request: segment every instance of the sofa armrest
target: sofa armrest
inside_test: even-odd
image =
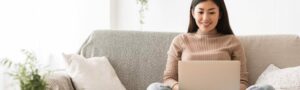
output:
[[[47,90],[75,90],[72,83],[70,76],[65,72],[61,71],[57,71],[59,72],[53,72],[47,76],[46,75],[45,79],[48,85],[47,88]]]

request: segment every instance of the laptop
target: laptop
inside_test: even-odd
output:
[[[179,90],[239,90],[240,88],[240,62],[238,61],[223,61],[209,60],[205,61],[201,60],[202,61],[179,61],[178,64],[178,68]]]

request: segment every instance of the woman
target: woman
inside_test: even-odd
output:
[[[165,71],[163,77],[164,84],[158,83],[154,83],[148,86],[148,90],[179,90],[178,79],[178,61],[183,60],[181,61],[192,60],[238,60],[241,62],[240,79],[240,90],[245,90],[249,84],[248,83],[248,74],[246,66],[246,59],[245,54],[240,42],[234,35],[229,24],[228,16],[225,4],[223,0],[193,0],[190,9],[190,21],[188,29],[188,33],[181,34],[175,37],[172,42],[168,52],[168,57]]]

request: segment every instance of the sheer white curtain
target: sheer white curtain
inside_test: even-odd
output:
[[[53,69],[64,69],[64,64],[63,59],[61,55],[63,52],[68,53],[75,53],[79,49],[81,45],[88,36],[93,30],[100,29],[110,29],[109,0],[0,0],[0,58],[6,57],[10,58],[14,61],[20,61],[25,60],[21,58],[22,54],[19,50],[24,49],[34,51],[39,61],[43,65]],[[7,80],[7,77],[2,73],[6,71],[1,66],[0,83],[0,90],[10,90],[14,88],[8,88],[8,83],[4,83],[3,81]]]

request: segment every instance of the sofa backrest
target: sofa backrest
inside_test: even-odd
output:
[[[262,72],[266,69],[268,65],[273,64],[278,67],[281,68],[291,67],[300,65],[300,39],[298,35],[253,35],[251,36],[239,36],[240,40],[242,43],[245,50],[247,61],[247,65],[249,74],[250,84],[254,84],[257,79]]]
[[[154,32],[132,31],[103,30],[98,30],[93,32],[82,46],[79,52],[81,54],[87,58],[91,57],[100,56],[104,56],[108,57],[118,76],[127,89],[128,90],[145,90],[148,85],[154,82],[158,82],[162,81],[162,77],[166,62],[167,58],[167,51],[173,38],[180,33],[168,32]],[[241,41],[244,46],[247,59],[248,63],[247,62],[248,67],[250,83],[253,84],[262,71],[270,64],[274,64],[280,67],[284,67],[300,65],[300,38],[296,35],[268,35],[264,36],[239,36]]]

